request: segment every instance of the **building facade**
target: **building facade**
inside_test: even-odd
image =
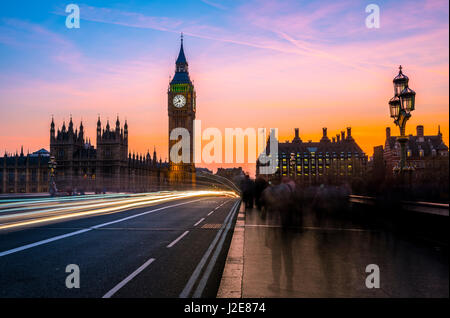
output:
[[[277,165],[277,169],[275,173],[270,175],[260,174],[259,169],[261,165],[259,159],[257,163],[256,176],[263,178],[269,181],[279,182],[282,178],[290,178],[300,184],[308,185],[325,183],[340,184],[346,182],[350,182],[355,178],[359,178],[363,177],[366,170],[367,160],[367,156],[362,150],[351,135],[351,127],[347,128],[347,136],[344,131],[330,139],[327,135],[327,128],[323,128],[323,135],[319,142],[315,142],[311,141],[303,142],[299,135],[299,129],[295,127],[295,136],[291,142],[278,143]],[[270,148],[268,142],[265,153],[269,154]]]
[[[75,191],[93,191],[97,192],[114,191],[127,191],[138,192],[156,190],[167,180],[167,164],[157,160],[157,155],[155,149],[152,157],[148,151],[145,155],[128,153],[128,126],[127,121],[122,128],[118,116],[114,128],[110,127],[109,120],[104,128],[99,117],[97,122],[96,137],[96,148],[92,145],[90,140],[84,134],[84,128],[81,122],[79,128],[75,129],[71,118],[67,128],[64,122],[61,128],[55,131],[55,124],[53,118],[50,127],[50,155],[56,159],[56,169],[55,182],[58,190],[70,192]]]
[[[407,166],[414,168],[413,174],[416,178],[427,177],[439,177],[444,173],[448,179],[448,168],[449,164],[448,147],[444,142],[439,127],[436,135],[425,135],[423,125],[416,126],[416,135],[409,135],[406,145],[407,161]],[[400,159],[400,145],[397,140],[397,136],[392,136],[390,128],[386,127],[386,136],[383,154],[384,161],[386,166],[386,173],[391,176]]]
[[[195,183],[195,173],[193,141],[194,141],[194,130],[193,123],[196,113],[196,94],[194,86],[189,76],[188,63],[185,56],[183,45],[183,37],[181,37],[181,44],[179,54],[176,63],[175,74],[170,83],[168,89],[168,133],[169,139],[168,143],[169,147],[168,151],[169,155],[169,179],[172,184],[178,184],[183,183],[190,184]],[[177,148],[177,145],[181,146],[180,139],[183,132],[189,134],[183,138],[189,138],[189,153],[183,153],[182,148]],[[170,138],[172,133],[179,139]],[[174,149],[178,149],[175,153],[172,153]]]
[[[49,185],[49,165],[50,153],[44,149],[42,149],[31,154],[24,155],[22,147],[21,154],[9,155],[5,153],[3,157],[0,157],[0,193],[28,193],[47,192]]]

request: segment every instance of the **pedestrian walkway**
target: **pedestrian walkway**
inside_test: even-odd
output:
[[[447,253],[442,248],[405,240],[383,230],[360,226],[351,222],[334,220],[329,216],[324,220],[318,220],[312,211],[305,211],[301,223],[297,228],[285,230],[268,218],[263,218],[260,211],[255,208],[246,210],[241,206],[219,290],[217,297],[241,297],[245,298],[274,297],[293,298],[314,297],[449,297],[448,285],[449,277]],[[366,266],[370,264],[376,264],[380,271],[380,288],[366,288]]]

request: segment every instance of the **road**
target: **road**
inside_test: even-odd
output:
[[[175,297],[215,297],[223,267],[235,220],[238,198],[228,193],[165,192],[142,195],[113,195],[106,197],[87,196],[73,200],[65,199],[35,199],[28,201],[2,201],[0,207],[0,297]],[[79,266],[80,288],[66,288],[66,279],[73,272],[66,272],[66,267],[71,264]]]

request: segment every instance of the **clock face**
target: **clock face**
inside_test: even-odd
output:
[[[183,107],[186,103],[186,98],[182,95],[176,95],[173,99],[173,105],[178,108],[179,108]]]

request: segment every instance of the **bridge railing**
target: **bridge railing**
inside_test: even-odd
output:
[[[449,216],[449,203],[420,202],[422,201],[398,201],[397,205],[406,211],[419,212],[419,213],[439,215],[442,216]],[[368,196],[354,195],[349,195],[349,202],[352,203],[371,205],[373,206],[379,204],[382,198]]]

